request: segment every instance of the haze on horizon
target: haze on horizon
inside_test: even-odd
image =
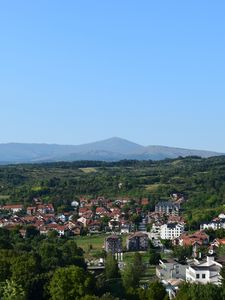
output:
[[[99,0],[75,1],[41,0],[37,2],[25,0],[13,1],[0,3],[0,34],[1,38],[0,57],[0,106],[0,143],[14,142],[68,144],[76,145],[106,139],[116,135],[142,145],[162,145],[193,149],[201,149],[225,152],[225,141],[222,134],[225,128],[225,38],[225,21],[224,16],[225,2],[221,0],[216,2],[206,1],[146,1],[107,1]]]

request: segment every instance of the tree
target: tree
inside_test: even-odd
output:
[[[225,267],[224,265],[221,269],[220,273],[221,277],[221,283],[224,288],[225,288]]]
[[[133,262],[131,264],[127,264],[124,270],[123,275],[123,283],[127,293],[130,288],[137,288],[139,285],[140,280],[142,273],[143,275],[144,267],[142,261],[142,257],[139,253],[135,253],[134,256]]]
[[[222,294],[222,288],[217,286],[213,284],[205,284],[207,285],[195,284],[185,283],[180,286],[180,287],[176,297],[176,300],[205,300],[224,299],[223,295]]]
[[[67,240],[61,248],[62,253],[62,257],[64,266],[71,265],[75,265],[84,268],[86,268],[86,264],[83,257],[83,250],[77,246],[76,242],[73,240]]]
[[[29,290],[32,280],[33,277],[38,274],[39,270],[39,265],[38,261],[34,255],[26,253],[27,254],[21,254],[13,258],[11,266],[11,270],[12,274],[11,279],[22,286],[26,291]]]
[[[58,268],[54,273],[49,285],[49,290],[52,300],[72,300],[79,299],[90,293],[92,288],[92,282],[90,276],[88,276],[82,268],[75,266],[70,266],[63,268]]]
[[[4,282],[5,280],[10,278],[11,276],[11,269],[10,271],[11,263],[11,258],[13,257],[14,253],[14,251],[10,250],[0,250],[0,282]]]
[[[157,281],[153,282],[151,282],[146,290],[140,290],[140,295],[139,293],[140,300],[160,300],[169,299],[167,293],[165,289],[161,283]]]
[[[26,299],[25,294],[25,292],[21,286],[22,285],[17,284],[15,281],[11,280],[6,280],[3,286],[3,293],[2,300],[24,300]]]
[[[160,253],[159,253],[152,249],[150,249],[149,252],[149,264],[153,265],[157,265],[158,264],[160,259],[161,259],[161,257]]]
[[[56,267],[61,266],[62,266],[63,261],[62,260],[62,253],[57,244],[52,242],[44,241],[41,245],[39,249],[38,253],[41,257],[41,264],[43,269],[46,270],[54,270]]]
[[[26,232],[26,237],[28,238],[32,238],[40,234],[39,230],[34,226],[30,226],[32,225],[28,226],[27,225]]]
[[[105,294],[100,297],[92,295],[88,295],[84,296],[81,300],[119,300],[119,298],[115,298],[109,293],[107,293]]]
[[[120,276],[118,265],[118,264],[115,258],[112,254],[108,254],[106,259],[105,266],[105,276],[107,280],[117,278],[121,277]]]
[[[185,263],[187,258],[191,257],[192,253],[192,248],[190,245],[189,247],[185,246],[181,247],[183,246],[177,246],[175,247],[174,248],[174,257],[176,257],[180,263]]]

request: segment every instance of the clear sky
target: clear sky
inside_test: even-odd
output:
[[[118,136],[146,145],[154,144],[221,151],[225,152],[225,17],[225,1],[193,0],[153,0],[69,0],[65,1],[51,0],[26,1],[22,0],[1,0],[0,5],[0,142],[37,142],[67,144],[78,144]]]

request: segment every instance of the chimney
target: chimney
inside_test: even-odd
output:
[[[214,260],[214,256],[207,256],[207,261],[208,265],[214,262],[215,258]]]

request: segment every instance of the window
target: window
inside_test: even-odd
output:
[[[196,278],[199,279],[200,277],[200,275],[198,274],[196,274]]]
[[[206,278],[206,274],[202,274],[202,278],[205,279]]]

